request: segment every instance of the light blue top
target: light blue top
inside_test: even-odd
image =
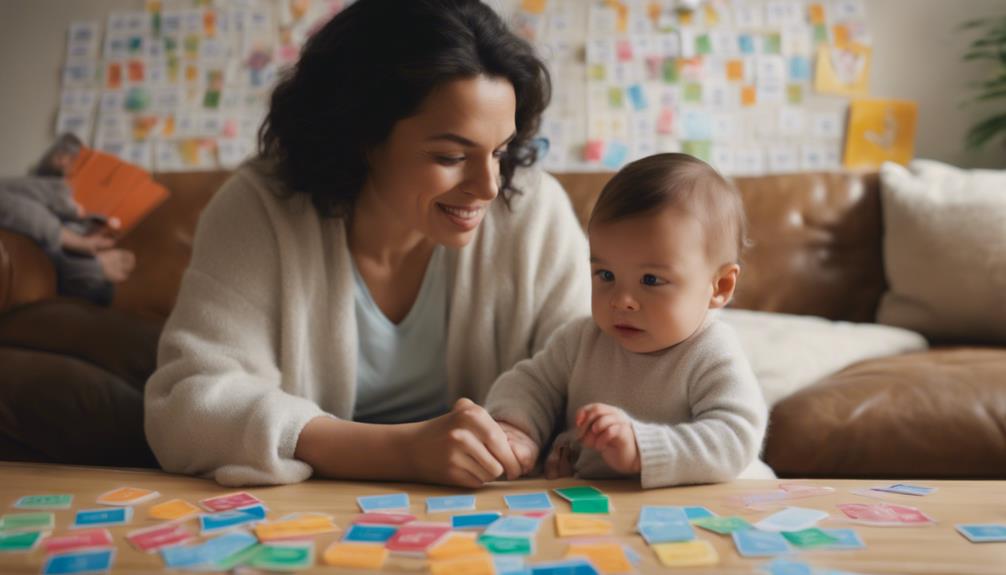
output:
[[[428,419],[447,412],[446,339],[448,289],[445,257],[441,246],[435,246],[415,302],[405,318],[397,325],[389,320],[375,302],[355,265],[353,271],[355,282],[355,308],[358,338],[357,389],[353,420],[374,423],[402,423]]]

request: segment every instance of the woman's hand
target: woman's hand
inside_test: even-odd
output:
[[[517,479],[522,470],[503,430],[482,407],[466,398],[461,398],[454,405],[451,412],[439,417],[413,425],[413,430],[405,436],[405,444],[400,446],[413,471],[412,475],[417,479],[428,482],[476,488],[496,479],[505,473],[507,479]]]
[[[614,470],[623,474],[640,473],[641,463],[635,436],[630,419],[621,409],[602,403],[593,403],[579,409],[576,416],[576,422],[578,439],[584,446],[598,451],[606,463]]]
[[[551,480],[563,477],[571,477],[574,473],[574,463],[579,454],[579,449],[574,445],[573,434],[570,429],[559,434],[554,440],[550,451],[545,462],[545,474],[547,479]]]
[[[538,457],[540,449],[537,443],[527,434],[519,428],[504,421],[498,422],[505,434],[508,442],[521,468],[521,475],[526,475],[531,472],[534,467]]]

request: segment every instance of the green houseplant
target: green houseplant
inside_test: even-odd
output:
[[[966,144],[969,148],[977,149],[1006,134],[1006,15],[995,18],[984,18],[967,22],[962,26],[965,30],[978,31],[979,35],[969,46],[963,58],[965,61],[990,60],[992,71],[986,80],[972,83],[976,93],[969,101],[975,103],[995,102],[1000,105],[997,112],[973,125],[966,134]]]

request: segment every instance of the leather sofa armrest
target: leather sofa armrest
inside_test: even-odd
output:
[[[0,312],[16,306],[54,297],[57,293],[57,281],[55,269],[50,259],[40,247],[27,237],[7,230],[0,229]]]

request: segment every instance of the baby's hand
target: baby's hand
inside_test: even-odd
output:
[[[517,460],[521,467],[521,475],[525,475],[531,472],[535,465],[539,454],[539,447],[530,436],[517,427],[503,421],[498,421],[498,423],[505,433],[507,440]]]
[[[621,409],[602,403],[592,403],[579,409],[576,416],[577,437],[584,446],[598,451],[609,467],[621,474],[633,474],[641,472],[641,462],[632,425],[628,417]]]

